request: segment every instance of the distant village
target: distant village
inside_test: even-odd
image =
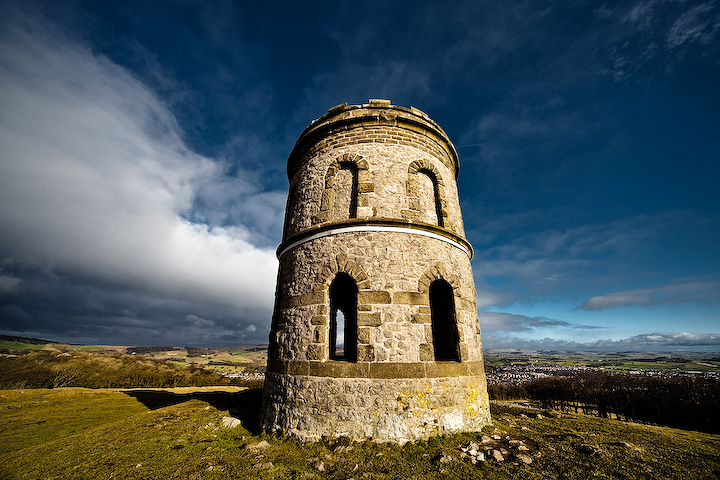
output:
[[[497,385],[522,386],[543,377],[568,377],[590,372],[613,372],[662,378],[697,377],[720,378],[717,371],[706,372],[691,370],[657,370],[647,369],[625,370],[621,372],[603,367],[580,365],[536,364],[508,364],[494,367],[486,366],[486,377],[489,385]]]

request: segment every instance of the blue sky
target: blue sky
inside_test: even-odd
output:
[[[720,0],[672,0],[532,2],[177,2],[5,1],[0,8],[0,332],[72,342],[138,345],[222,345],[266,343],[269,330],[286,191],[285,161],[303,127],[338,103],[362,104],[375,97],[424,110],[445,129],[460,153],[459,188],[467,235],[475,249],[474,268],[483,341],[485,348],[720,351]]]

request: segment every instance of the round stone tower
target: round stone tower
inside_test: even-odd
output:
[[[457,152],[442,128],[418,109],[393,106],[386,100],[371,100],[365,105],[338,105],[304,130],[290,155],[287,167],[290,186],[282,242],[278,249],[279,270],[264,391],[261,423],[264,429],[289,434],[304,440],[315,440],[323,436],[403,442],[445,433],[480,430],[490,419],[471,264],[472,248],[465,238],[456,183],[459,166]]]

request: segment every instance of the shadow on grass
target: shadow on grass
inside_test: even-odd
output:
[[[123,392],[136,399],[148,408],[152,410],[183,403],[190,400],[199,400],[205,402],[219,410],[227,410],[231,416],[239,419],[244,427],[254,435],[261,433],[259,421],[262,398],[262,387],[235,392],[213,391],[205,391],[186,393],[175,393],[163,390],[130,390]]]

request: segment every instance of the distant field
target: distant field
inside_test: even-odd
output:
[[[545,364],[575,366],[589,366],[610,371],[631,371],[635,370],[644,371],[650,370],[657,371],[675,371],[686,372],[690,371],[709,372],[720,372],[720,353],[672,352],[674,353],[658,352],[539,352],[534,351],[521,352],[485,350],[485,363],[490,366],[497,367],[509,364],[520,365],[538,365]]]
[[[48,344],[34,344],[19,342],[4,340],[0,340],[0,350],[16,351],[21,350],[53,350],[53,347]]]
[[[492,406],[494,425],[484,429],[484,435],[500,435],[496,448],[505,450],[505,461],[488,460],[475,465],[459,449],[471,442],[482,443],[480,434],[451,435],[403,445],[347,442],[343,439],[304,444],[294,440],[258,432],[260,391],[227,387],[222,389],[126,390],[72,388],[0,391],[0,478],[22,479],[111,478],[136,479],[227,479],[250,478],[273,479],[473,479],[587,479],[591,478],[690,479],[711,479],[720,476],[720,435],[625,423],[573,414],[558,417],[549,412],[496,404]],[[230,415],[241,420],[241,427],[223,428],[222,418]],[[520,460],[518,442],[523,442],[530,465]]]
[[[267,349],[260,347],[227,347],[223,348],[200,349],[192,355],[185,349],[152,352],[141,354],[149,358],[174,362],[178,364],[195,365],[221,373],[259,372],[263,372],[267,362]]]
[[[73,345],[58,343],[47,343],[43,344],[22,342],[7,340],[0,340],[0,352],[7,354],[14,354],[31,351],[43,351],[63,353],[72,352],[82,352],[132,355],[137,358],[145,358],[168,363],[180,367],[198,367],[221,374],[258,373],[264,372],[267,361],[267,348],[263,346],[221,347],[216,348],[152,347],[137,347],[101,345]]]

